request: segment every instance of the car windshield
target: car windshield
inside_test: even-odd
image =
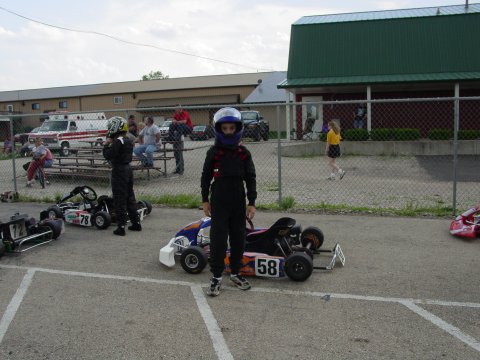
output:
[[[257,113],[255,112],[242,112],[241,114],[242,120],[256,120],[257,118]]]
[[[194,126],[193,130],[196,131],[204,131],[206,128],[206,126]]]
[[[39,129],[38,132],[58,131],[67,131],[68,121],[45,121]]]
[[[171,125],[172,121],[170,120],[166,120],[162,125],[162,127],[169,127]]]

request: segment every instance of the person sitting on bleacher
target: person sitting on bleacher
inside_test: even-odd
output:
[[[146,121],[146,126],[142,130],[139,135],[140,144],[135,147],[133,151],[136,156],[141,160],[142,164],[146,167],[153,167],[153,153],[158,149],[161,144],[160,135],[160,129],[155,125],[152,117],[148,117]]]

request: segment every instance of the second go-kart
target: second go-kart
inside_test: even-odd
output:
[[[450,232],[451,234],[459,237],[472,239],[476,237],[480,234],[480,205],[471,208],[455,218],[450,225]]]
[[[291,218],[285,217],[278,220],[269,228],[255,228],[250,221],[247,228],[246,245],[240,273],[245,276],[255,276],[280,278],[285,276],[295,281],[304,281],[309,278],[314,269],[332,270],[338,258],[343,266],[345,262],[345,257],[339,244],[334,245],[333,249],[327,250],[320,249],[324,241],[323,231],[316,227],[309,227],[302,231],[301,227]],[[209,245],[209,238],[206,232],[211,223],[211,218],[205,217],[182,228],[168,244],[160,249],[159,262],[169,267],[175,266],[175,257],[179,257],[181,266],[186,272],[194,274],[202,271],[208,263]],[[315,266],[313,262],[314,254],[327,253],[331,255],[330,261],[325,266]],[[229,272],[229,258],[227,253],[226,260],[226,272]]]
[[[116,221],[113,209],[113,198],[103,195],[97,198],[95,190],[88,186],[84,185],[74,188],[70,193],[66,195],[55,205],[48,208],[41,213],[41,218],[59,218],[64,219],[66,223],[78,225],[87,227],[94,226],[100,229],[107,229],[112,223]],[[141,222],[146,215],[151,214],[152,207],[149,202],[141,200],[137,202],[138,211]],[[81,200],[76,202],[68,201],[79,195]]]
[[[48,243],[60,236],[64,231],[63,221],[60,219],[48,219],[37,222],[35,219],[30,217],[26,214],[15,213],[7,222],[0,222],[0,234],[1,238],[0,245],[0,257],[7,253],[21,253],[40,245]]]

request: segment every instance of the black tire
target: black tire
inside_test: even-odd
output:
[[[99,211],[94,214],[93,213],[92,219],[93,225],[99,229],[106,229],[110,226],[112,221],[111,218],[110,214],[104,211]]]
[[[144,200],[140,200],[138,203],[139,206],[141,207],[145,207],[146,209],[146,213],[147,215],[151,213],[152,209],[152,206],[150,202]]]
[[[0,257],[1,257],[5,254],[6,250],[6,248],[3,242],[0,241]]]
[[[61,209],[57,206],[56,205],[48,208],[47,209],[47,218],[50,219],[63,219],[63,213]]]
[[[261,137],[260,130],[259,130],[255,132],[253,138],[256,141],[260,141],[261,139]]]
[[[190,246],[182,252],[180,259],[180,263],[183,269],[188,273],[193,274],[197,274],[203,271],[206,266],[208,261],[208,257],[201,247],[197,246]]]
[[[313,272],[313,262],[311,258],[304,252],[294,252],[286,258],[284,267],[286,275],[292,280],[301,282],[307,280]]]
[[[57,239],[60,236],[62,228],[60,224],[59,224],[55,221],[49,220],[45,220],[42,226],[44,227],[48,227],[52,232],[52,237],[53,239]]]
[[[263,129],[262,132],[262,138],[264,141],[268,141],[269,139],[269,133],[268,129]]]
[[[71,151],[70,152],[70,147],[68,142],[62,142],[60,151],[60,155],[66,157],[70,155]]]
[[[301,234],[300,240],[301,244],[303,247],[307,247],[308,244],[310,244],[309,248],[313,251],[317,250],[322,246],[324,241],[324,237],[323,233],[319,228],[315,227],[307,227]]]

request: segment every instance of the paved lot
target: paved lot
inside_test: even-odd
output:
[[[143,233],[130,233],[124,238],[113,237],[111,231],[69,226],[58,241],[34,249],[19,256],[8,255],[0,259],[0,359],[372,359],[480,359],[480,240],[463,242],[448,235],[448,220],[298,214],[294,217],[304,226],[317,225],[324,231],[326,248],[340,242],[348,263],[329,272],[316,271],[307,282],[296,283],[287,279],[279,280],[252,279],[253,290],[244,292],[228,286],[217,299],[204,296],[209,274],[188,275],[179,267],[167,269],[158,264],[158,251],[181,226],[200,217],[201,211],[164,208],[154,208],[150,217],[145,219]],[[6,219],[15,211],[26,212],[36,217],[44,204],[2,204],[0,208],[0,219]],[[267,226],[286,214],[258,212],[256,226]]]

